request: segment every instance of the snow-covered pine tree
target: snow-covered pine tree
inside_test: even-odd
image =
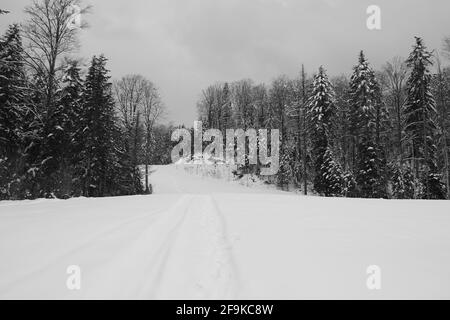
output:
[[[409,147],[410,153],[409,157],[411,165],[414,169],[415,177],[421,180],[424,188],[422,196],[427,199],[445,198],[445,191],[439,175],[437,171],[436,157],[437,149],[435,142],[437,128],[433,118],[436,116],[436,103],[431,91],[431,75],[429,69],[432,65],[431,59],[432,55],[426,48],[421,38],[416,37],[416,42],[410,55],[407,61],[407,65],[411,70],[409,78],[407,82],[407,98],[403,110],[405,117],[405,130],[409,143]]]
[[[424,199],[428,199],[441,200],[446,199],[446,187],[442,180],[442,176],[440,173],[436,173],[431,171],[429,171],[422,177],[421,181],[423,188],[419,195],[420,198]]]
[[[116,130],[114,120],[114,104],[111,94],[111,85],[105,68],[106,58],[93,56],[85,81],[82,95],[83,107],[80,116],[80,120],[82,124],[82,134],[81,141],[82,145],[81,160],[80,164],[82,169],[80,180],[82,183],[82,191],[84,196],[103,196],[110,195],[114,185],[114,181],[112,173],[117,165],[117,159],[114,152],[114,131]]]
[[[365,198],[383,198],[387,196],[382,173],[383,169],[382,167],[383,163],[379,156],[380,153],[375,142],[371,139],[363,136],[358,145],[358,150],[357,161],[358,159],[356,179],[358,196]]]
[[[33,128],[30,128],[35,118],[34,113],[30,113],[26,104],[29,91],[26,87],[23,52],[22,42],[18,25],[10,25],[5,34],[0,40],[0,199],[21,199],[27,197],[31,197],[31,191],[27,190],[33,182],[30,181],[29,169],[29,153],[34,139]]]
[[[24,103],[22,94],[24,83],[24,75],[22,51],[23,53],[21,38],[19,33],[19,29],[17,25],[10,25],[8,29],[3,37],[0,41],[0,149],[1,155],[7,157],[16,153],[20,143],[20,139],[19,134],[21,122],[21,105]]]
[[[67,61],[64,72],[62,82],[62,88],[55,91],[55,106],[47,113],[43,136],[43,140],[41,146],[41,158],[40,185],[42,189],[43,196],[48,197],[67,198],[80,193],[80,189],[76,191],[72,183],[73,171],[79,160],[80,149],[80,145],[76,143],[75,137],[80,129],[79,123],[81,108],[82,81],[80,77],[80,69],[76,61]]]
[[[81,186],[78,180],[75,173],[81,160],[80,155],[82,148],[81,142],[82,128],[80,118],[81,117],[82,103],[81,99],[83,88],[83,82],[80,75],[81,70],[78,65],[78,61],[74,60],[72,61],[67,61],[62,82],[64,86],[58,94],[58,105],[56,109],[60,116],[61,121],[59,125],[59,138],[58,143],[62,144],[59,156],[60,159],[58,177],[58,185],[55,191],[56,196],[66,198],[72,196],[76,196],[81,194]]]
[[[139,168],[135,165],[135,161],[133,157],[130,153],[126,151],[124,137],[126,136],[120,130],[116,130],[114,135],[116,135],[114,140],[116,141],[115,151],[118,161],[118,165],[115,169],[115,178],[114,182],[116,183],[114,194],[119,195],[127,195],[144,194],[144,187],[142,183],[142,177]],[[151,189],[145,191],[148,193],[152,193]],[[149,189],[151,186],[149,183]]]
[[[82,110],[82,103],[83,81],[80,74],[81,70],[78,61],[74,60],[72,61],[68,61],[63,79],[63,88],[60,95],[60,104],[64,111],[63,112],[66,116],[62,125],[67,134],[70,144],[69,149],[70,157],[73,163],[77,163],[76,157],[78,156],[81,147],[78,138],[81,134],[80,122],[80,118]]]
[[[342,195],[344,185],[344,181],[342,169],[340,165],[335,161],[333,153],[330,147],[328,146],[323,157],[323,161],[321,169],[322,179],[325,183],[324,182],[323,194],[328,197],[334,197]]]
[[[80,178],[82,183],[83,195],[92,197],[105,196],[111,196],[136,193],[142,190],[138,169],[131,166],[131,159],[127,158],[128,153],[122,148],[121,134],[115,119],[114,102],[111,91],[110,77],[106,68],[106,58],[102,55],[98,57],[93,57],[85,82],[82,95],[83,103],[81,114],[82,131],[81,140],[82,147],[81,158],[82,172]],[[139,181],[140,190],[134,190]]]
[[[377,144],[379,128],[376,123],[379,119],[378,106],[381,100],[379,86],[376,80],[374,72],[370,67],[362,51],[359,56],[359,62],[355,67],[350,82],[350,113],[349,117],[350,127],[350,132],[352,136],[352,168],[355,174],[355,179],[357,184],[358,196],[366,198],[377,198],[386,196],[386,190],[383,177],[383,158],[379,147]]]
[[[293,171],[291,165],[295,154],[294,153],[293,145],[288,143],[283,149],[282,154],[280,151],[279,169],[276,182],[278,187],[282,190],[288,191],[290,182],[293,176]]]
[[[308,117],[310,126],[309,131],[312,147],[311,153],[313,158],[315,174],[314,181],[314,187],[315,191],[326,196],[334,196],[339,195],[342,191],[342,172],[339,167],[335,162],[331,151],[329,137],[332,118],[335,112],[333,87],[329,81],[324,68],[320,66],[319,72],[314,79],[311,96],[307,103]]]

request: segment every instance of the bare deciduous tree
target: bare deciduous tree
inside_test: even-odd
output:
[[[138,166],[138,161],[141,149],[145,164],[145,177],[146,191],[149,192],[148,176],[149,172],[148,167],[153,149],[153,131],[155,126],[164,114],[165,109],[158,91],[154,84],[140,75],[128,75],[113,83],[113,89],[116,100],[117,110],[121,124],[124,128],[127,135],[126,139],[127,143],[127,151],[131,153],[133,164]],[[140,133],[143,129],[143,134]]]
[[[201,97],[197,105],[197,110],[204,127],[207,128],[215,128],[216,126],[217,115],[216,112],[216,103],[218,90],[219,86],[217,85],[212,85],[202,91]]]
[[[249,79],[245,79],[233,83],[232,88],[232,95],[233,107],[236,112],[236,125],[246,130],[248,128],[253,127],[255,119],[254,115],[255,111],[252,96],[253,81]]]
[[[405,88],[407,73],[407,67],[404,59],[399,57],[394,57],[391,61],[386,63],[383,68],[384,78],[384,84],[389,92],[390,102],[391,105],[394,109],[395,114],[396,138],[396,142],[398,151],[398,155],[403,155],[402,148],[402,135],[403,129],[402,112],[402,108],[405,98]]]
[[[75,13],[81,15],[87,13],[89,6],[81,9],[79,0],[34,0],[33,3],[25,8],[25,12],[28,16],[28,19],[24,25],[23,31],[23,35],[27,42],[25,49],[28,64],[34,74],[40,77],[43,81],[45,86],[44,90],[45,101],[43,101],[44,112],[50,113],[54,98],[54,94],[57,84],[56,77],[59,70],[58,61],[62,55],[72,52],[78,45],[78,34],[80,29],[85,28],[87,25],[84,21],[75,26],[73,25],[74,13],[75,8],[79,11]]]
[[[128,75],[113,83],[113,92],[116,100],[117,110],[119,116],[119,120],[126,133],[126,149],[131,155],[133,165],[137,167],[138,161],[139,149],[142,138],[141,131],[141,124],[140,119],[143,112],[143,105],[146,80],[140,75]]]
[[[150,160],[151,151],[153,150],[153,132],[155,125],[165,114],[165,107],[163,103],[160,95],[157,89],[153,83],[147,80],[146,79],[144,88],[143,109],[143,113],[145,132],[144,147],[145,169],[145,184],[146,192],[149,193],[149,187],[148,178],[149,172],[148,167]]]

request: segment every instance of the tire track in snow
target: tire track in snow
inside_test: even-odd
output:
[[[67,294],[64,283],[55,282],[59,287],[51,286],[51,297],[90,298],[114,299],[118,298],[151,299],[157,298],[170,299],[174,298],[187,299],[233,299],[237,296],[239,281],[231,247],[227,237],[225,220],[213,196],[209,194],[209,189],[192,188],[178,173],[170,172],[167,176],[166,186],[170,193],[179,194],[180,198],[166,208],[149,214],[143,213],[113,224],[89,234],[31,270],[8,283],[15,286],[20,283],[22,289],[31,287],[48,279],[52,282],[55,274],[68,260],[78,262],[83,269],[83,289],[76,296]],[[151,206],[153,197],[149,196],[147,205]],[[99,257],[95,256],[100,252],[107,252]]]
[[[149,296],[155,297],[162,284],[162,281],[164,274],[174,242],[176,241],[179,235],[179,230],[182,226],[186,218],[188,209],[192,200],[192,197],[184,195],[170,210],[172,213],[165,218],[168,219],[176,217],[176,221],[172,221],[173,227],[168,230],[168,234],[161,245],[157,253],[154,257],[156,258],[153,262],[156,267],[156,271],[153,277],[149,277],[140,290],[140,296]],[[177,208],[181,210],[181,213],[177,212]]]
[[[185,218],[178,231],[178,235],[174,241],[164,260],[162,267],[163,272],[159,274],[158,285],[156,292],[156,298],[167,299],[233,299],[236,295],[238,282],[236,268],[232,256],[231,247],[226,236],[225,224],[220,212],[212,196],[206,195],[190,195],[191,200],[188,205],[183,211]]]
[[[114,297],[133,297],[136,299],[147,299],[155,298],[157,292],[174,242],[176,241],[180,229],[186,217],[186,212],[185,208],[188,208],[191,200],[190,196],[184,195],[161,214],[158,220],[151,224],[130,244],[121,250],[108,265],[104,265],[93,272],[91,277],[93,284],[88,293],[88,297],[100,297],[104,296],[105,288],[109,288],[108,293]],[[120,279],[120,283],[115,283],[113,287],[107,283],[111,278],[117,278],[117,274],[123,274],[130,277],[134,281],[126,281],[127,278]]]
[[[212,241],[213,247],[212,257],[214,261],[214,265],[204,280],[206,284],[206,297],[214,299],[235,299],[238,289],[238,275],[236,266],[234,262],[232,251],[232,246],[227,237],[226,224],[225,220],[213,196],[209,195],[202,198],[206,205],[206,210],[202,210],[203,218],[207,221],[204,225]]]
[[[89,298],[100,298],[107,287],[107,293],[114,297],[133,297],[137,299],[153,299],[182,298],[186,299],[197,297],[207,298],[211,296],[210,289],[203,293],[199,291],[201,278],[206,274],[211,274],[206,262],[212,261],[211,253],[205,249],[212,242],[201,222],[201,215],[204,211],[201,206],[204,201],[203,197],[191,195],[183,195],[176,203],[166,210],[155,223],[148,227],[146,231],[130,245],[125,248],[120,255],[116,256],[114,260],[98,269],[91,277],[95,282],[88,294]],[[118,270],[125,274],[133,274],[133,278],[140,278],[140,282],[133,281],[129,283],[121,279],[121,283],[112,286],[107,282],[118,274]]]

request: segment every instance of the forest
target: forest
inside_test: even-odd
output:
[[[199,119],[203,122],[205,129],[212,128],[223,130],[229,128],[271,128],[280,130],[280,168],[275,178],[269,181],[282,190],[302,190],[305,195],[310,191],[318,195],[369,198],[420,199],[450,199],[449,145],[450,141],[450,68],[443,67],[438,52],[428,50],[423,39],[416,37],[412,43],[412,51],[407,58],[396,57],[384,64],[381,70],[373,70],[363,50],[359,53],[350,77],[344,75],[329,77],[324,67],[320,66],[313,76],[308,76],[303,65],[298,77],[294,79],[283,76],[276,77],[269,86],[246,79],[230,83],[216,83],[204,89],[197,106]],[[261,165],[248,164],[239,168],[240,172],[259,175]],[[443,39],[443,52],[450,59],[450,39]]]
[[[79,32],[88,27],[84,22],[78,26],[73,26],[72,6],[82,6],[78,0],[41,0],[33,2],[25,8],[27,19],[23,23],[10,25],[0,40],[0,200],[34,199],[39,198],[102,197],[151,193],[148,163],[168,162],[169,156],[159,155],[153,150],[156,145],[163,146],[165,141],[169,141],[170,129],[158,123],[166,111],[157,88],[152,82],[139,75],[129,75],[113,81],[107,66],[107,58],[102,55],[92,57],[87,65],[79,58],[68,58],[79,48]],[[81,12],[86,15],[91,8],[84,7]],[[143,173],[138,165],[147,164]],[[1,10],[1,14],[8,14],[8,10]]]
[[[218,82],[204,89],[197,104],[198,118],[204,125],[203,129],[278,129],[280,133],[279,168],[277,174],[265,180],[283,190],[299,190],[305,194],[312,193],[324,196],[407,199],[450,199],[449,145],[450,141],[450,68],[444,66],[438,52],[429,50],[422,38],[411,39],[412,49],[407,58],[395,57],[379,70],[372,68],[364,52],[355,53],[355,64],[351,74],[329,77],[324,64],[308,76],[304,66],[299,66],[299,76],[294,79],[284,76],[277,77],[269,85],[256,83],[249,79],[232,82]],[[92,57],[87,64],[72,55],[79,46],[79,32],[89,26],[84,23],[74,28],[70,9],[73,5],[82,6],[78,0],[38,0],[25,7],[26,21],[8,26],[0,40],[0,200],[48,198],[97,197],[152,193],[149,177],[151,171],[150,164],[169,164],[173,145],[171,134],[178,126],[162,124],[167,109],[156,84],[140,75],[133,74],[112,80],[107,65],[108,60],[103,54]],[[238,168],[240,173],[261,176],[262,163],[252,164],[247,162]],[[450,37],[443,40],[442,51],[446,60],[450,59]],[[88,14],[91,7],[83,7],[81,13]],[[1,9],[0,16],[9,12]]]

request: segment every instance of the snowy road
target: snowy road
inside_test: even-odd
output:
[[[152,177],[155,195],[97,199],[46,200],[11,202],[0,202],[0,298],[63,298],[67,299],[96,298],[170,299],[253,298],[291,299],[310,298],[352,298],[369,299],[392,298],[450,298],[450,201],[399,201],[332,199],[307,197],[274,191],[266,188],[248,188],[226,181],[189,175],[175,166],[157,167]],[[81,290],[68,291],[66,268],[71,265],[81,266]],[[381,268],[381,290],[369,290],[366,285],[367,277],[366,268],[374,264]]]

